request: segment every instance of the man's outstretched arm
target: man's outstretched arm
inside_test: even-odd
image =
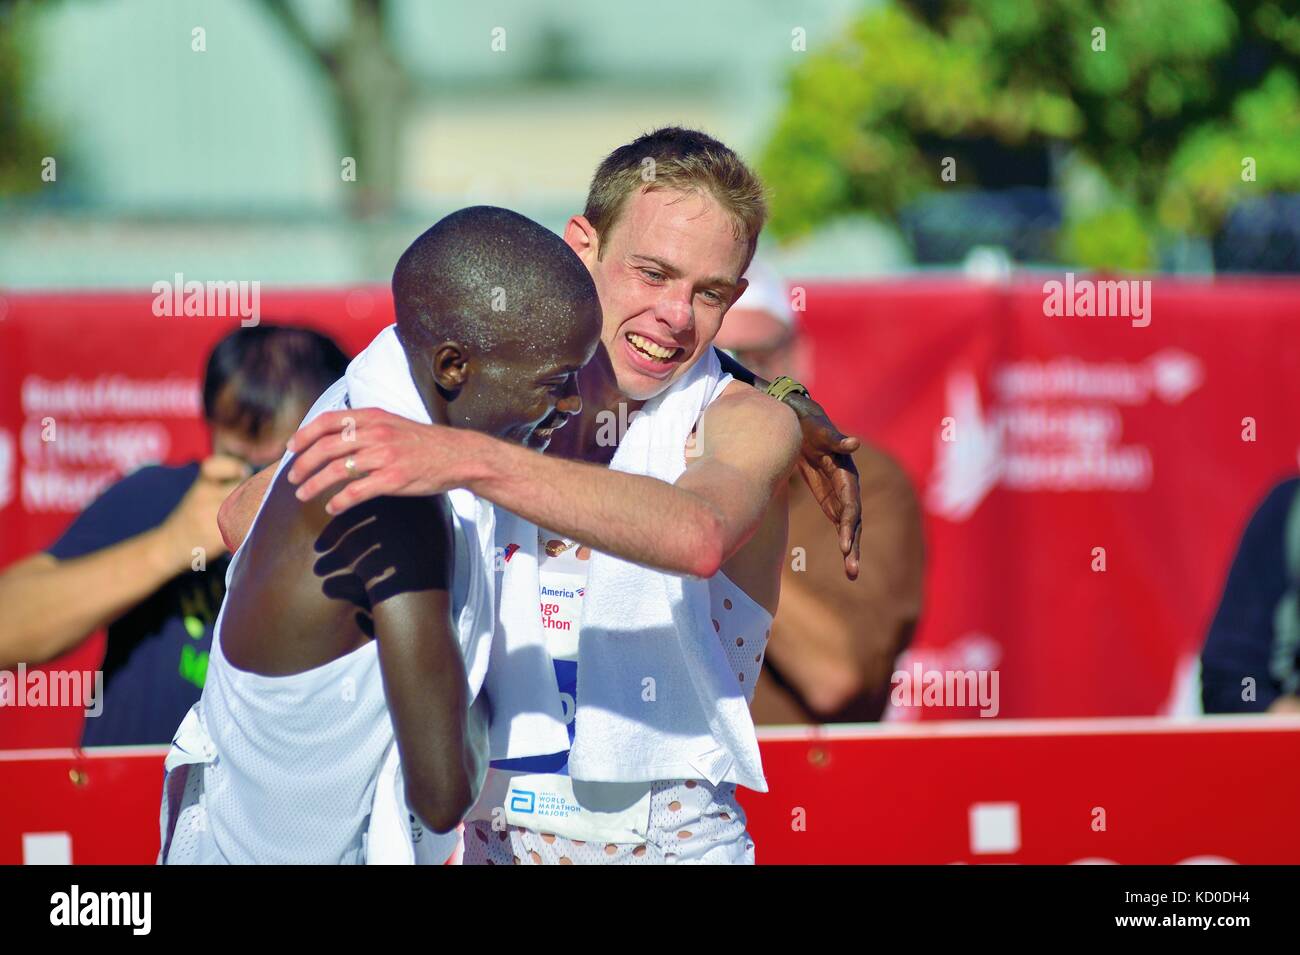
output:
[[[179,574],[190,570],[195,547],[206,551],[210,559],[222,552],[213,517],[220,501],[244,472],[242,464],[216,455],[204,462],[197,479],[162,523],[149,527],[129,515],[139,514],[142,496],[156,493],[152,479],[140,473],[115,484],[78,517],[65,537],[47,553],[35,554],[5,569],[0,577],[0,668],[45,662],[74,647],[94,631],[111,623]],[[72,535],[71,553],[62,549]]]
[[[346,417],[354,426],[347,441],[340,436],[344,416],[321,415],[297,434],[291,443],[298,453],[289,475],[303,499],[314,498],[346,478],[345,460],[351,456],[362,476],[329,500],[333,514],[380,495],[425,495],[463,486],[538,525],[576,539],[599,550],[672,572],[709,577],[749,538],[764,513],[776,484],[789,474],[801,437],[792,411],[756,392],[736,389],[716,400],[704,414],[697,445],[701,450],[675,485],[594,465],[549,457],[475,432],[421,424],[371,409],[351,410]]]

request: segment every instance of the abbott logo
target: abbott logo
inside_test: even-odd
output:
[[[148,935],[151,930],[151,892],[81,892],[75,883],[68,892],[58,892],[51,896],[50,924],[56,926],[131,926],[135,935]]]
[[[6,429],[0,429],[0,509],[4,508],[14,498],[14,441],[12,436]]]
[[[536,793],[531,791],[512,789],[510,793],[510,811],[515,813],[530,814],[535,812]]]

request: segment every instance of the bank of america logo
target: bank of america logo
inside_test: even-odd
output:
[[[513,555],[519,550],[520,545],[516,543],[510,543],[505,547],[503,557],[504,561],[508,563]]]
[[[1152,388],[1159,397],[1168,404],[1177,404],[1201,386],[1206,378],[1203,366],[1197,357],[1178,349],[1170,348],[1152,355],[1148,361],[1152,382]]]
[[[576,593],[578,597],[583,597],[585,594],[585,587],[577,588]]]
[[[927,493],[927,503],[930,510],[952,521],[965,521],[1000,480],[1003,464],[1000,432],[983,408],[978,384],[972,372],[961,372],[949,376],[946,386],[947,413],[962,430],[961,441],[946,441],[938,431],[935,437],[934,472]]]

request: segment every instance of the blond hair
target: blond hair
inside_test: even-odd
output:
[[[619,221],[629,197],[638,192],[665,189],[711,195],[733,219],[737,237],[747,241],[751,258],[767,214],[765,195],[761,182],[733,150],[704,132],[678,127],[662,127],[614,150],[599,165],[589,187],[584,216],[602,237]]]

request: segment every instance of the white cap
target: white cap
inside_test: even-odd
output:
[[[767,313],[789,329],[796,325],[796,317],[791,305],[788,290],[784,280],[764,263],[755,258],[744,276],[749,284],[745,291],[731,307],[732,311],[743,309]]]

